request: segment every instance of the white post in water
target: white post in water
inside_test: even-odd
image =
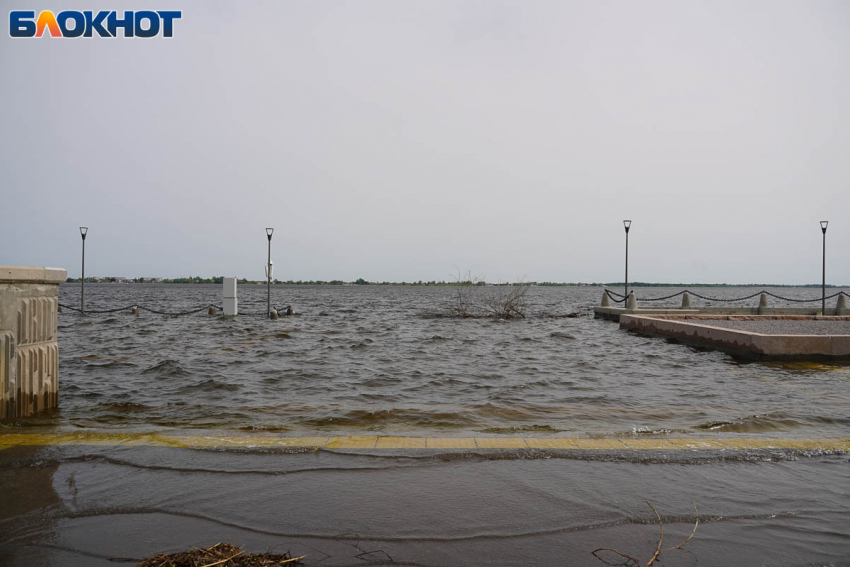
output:
[[[225,277],[223,280],[223,312],[224,316],[238,316],[237,284],[237,279],[234,277]]]

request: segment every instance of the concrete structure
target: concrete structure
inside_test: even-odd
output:
[[[238,315],[237,284],[237,279],[234,277],[225,277],[223,280],[223,312],[224,316],[234,316]]]
[[[58,348],[57,337],[59,284],[66,280],[67,273],[64,269],[50,268],[0,266],[0,419],[31,416],[43,410],[58,406]]]
[[[712,348],[743,357],[759,359],[815,360],[850,360],[850,334],[781,334],[777,332],[767,334],[714,325],[711,321],[769,321],[776,322],[781,333],[782,321],[821,321],[824,325],[841,321],[850,322],[850,317],[844,316],[757,315],[690,315],[684,316],[623,314],[620,318],[620,327],[648,335],[669,338],[692,345]]]
[[[622,307],[612,306],[607,294],[603,292],[603,299],[600,306],[594,308],[595,318],[599,318],[619,322],[622,315],[666,316],[707,314],[712,315],[790,315],[813,316],[819,315],[838,316],[850,315],[850,311],[847,307],[846,300],[843,295],[839,295],[836,300],[836,307],[821,313],[821,306],[805,307],[769,307],[767,303],[767,295],[761,294],[758,307],[743,307],[727,306],[705,307],[691,307],[689,294],[685,293],[682,298],[682,307],[650,307],[642,308],[636,301],[628,301],[629,307]],[[634,297],[630,293],[630,300]]]

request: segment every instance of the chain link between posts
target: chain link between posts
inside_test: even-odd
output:
[[[139,310],[155,314],[167,316],[185,316],[199,313],[212,308],[219,312],[223,312],[223,306],[211,304],[185,311],[169,311],[159,310],[136,304],[132,304],[119,308],[102,310],[92,309],[86,309],[84,313],[80,308],[60,303],[58,304],[61,308],[76,312],[84,315],[107,314],[130,311],[134,308],[138,308]],[[252,312],[239,310],[239,315],[244,316],[261,316],[265,317],[268,315],[264,311]],[[286,310],[289,306],[282,309]]]
[[[708,301],[719,302],[734,302],[752,299],[764,294],[780,300],[799,303],[816,302],[832,299],[842,294],[850,299],[850,294],[843,291],[839,291],[829,296],[808,299],[790,298],[781,296],[765,290],[760,291],[744,297],[736,298],[716,298],[705,296],[690,290],[684,290],[667,296],[652,298],[637,298],[637,301],[646,302],[668,300],[687,293],[697,298]],[[618,300],[610,297],[612,293],[624,297],[621,295],[606,289],[606,292],[613,301],[621,302],[626,300],[624,299]]]
[[[60,303],[59,305],[61,308],[70,310],[84,315],[95,314],[108,314],[125,311],[129,311],[134,308],[156,314],[170,316],[183,316],[198,313],[207,310],[211,307],[218,311],[223,311],[222,307],[211,304],[191,310],[175,312],[158,310],[136,304],[131,304],[120,308],[101,310],[82,310],[78,308]]]

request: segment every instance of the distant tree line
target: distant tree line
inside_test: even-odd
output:
[[[521,284],[508,282],[488,283],[482,280],[443,281],[387,282],[370,282],[361,277],[352,282],[346,282],[342,280],[272,280],[275,285],[359,285],[404,286],[513,286]],[[223,284],[224,275],[207,278],[196,276],[177,278],[160,278],[86,277],[86,283],[151,283],[174,284]],[[742,287],[753,288],[760,287],[803,288],[820,288],[822,284],[748,284],[670,283],[630,282],[629,287],[675,287],[680,288],[703,287]],[[547,282],[520,282],[524,286],[560,287],[601,286],[616,288],[625,286],[623,282],[594,283]],[[267,280],[251,280],[240,278],[238,284],[264,284]],[[68,277],[65,283],[80,283],[82,279]],[[826,288],[836,288],[849,286],[827,284]]]

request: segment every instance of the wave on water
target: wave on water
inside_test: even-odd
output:
[[[756,414],[728,421],[714,421],[701,424],[696,426],[696,429],[701,430],[719,432],[752,433],[759,433],[794,429],[803,426],[800,421],[783,412],[774,412],[776,413]]]
[[[319,428],[364,428],[373,429],[392,426],[410,426],[431,428],[460,427],[468,427],[475,424],[468,416],[454,412],[430,412],[412,409],[391,409],[374,411],[360,410],[353,410],[337,416],[307,417],[299,419],[299,424]]]
[[[182,393],[205,392],[235,392],[241,389],[241,386],[237,384],[227,383],[215,380],[216,379],[209,378],[195,383],[183,385],[178,391]]]
[[[142,374],[154,374],[160,377],[172,377],[187,376],[191,374],[191,373],[184,369],[176,360],[167,359],[159,362],[141,371]]]

